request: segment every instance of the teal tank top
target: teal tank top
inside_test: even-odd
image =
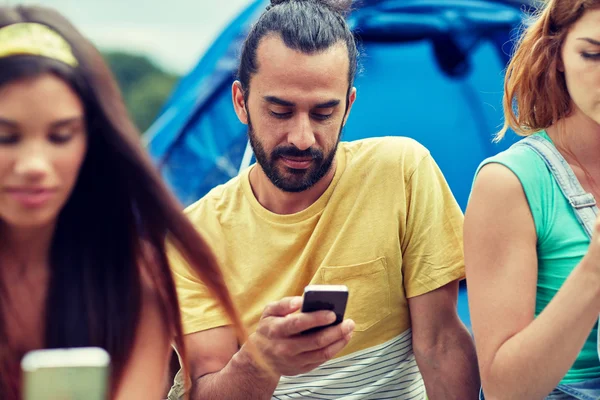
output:
[[[577,218],[570,204],[564,196],[543,160],[530,148],[518,145],[485,160],[479,168],[490,163],[499,163],[510,169],[520,180],[533,217],[537,236],[538,273],[535,316],[539,315],[561,287],[566,279],[585,254],[589,245],[589,238]],[[598,324],[597,322],[573,365],[560,383],[568,384],[600,377],[600,364],[597,347],[597,334]],[[545,131],[536,134],[550,140]]]

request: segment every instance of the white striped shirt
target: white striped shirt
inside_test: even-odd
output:
[[[400,335],[382,344],[335,359],[328,362],[308,373],[291,377],[282,377],[272,399],[277,400],[300,399],[362,400],[373,399],[381,400],[386,399],[419,400],[426,399],[425,387],[412,350],[412,335],[410,329]]]

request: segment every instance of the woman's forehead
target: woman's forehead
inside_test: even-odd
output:
[[[43,74],[38,76],[19,79],[9,82],[0,87],[0,118],[7,120],[14,120],[18,122],[43,122],[52,123],[56,121],[76,118],[82,116],[84,112],[84,107],[79,97],[66,82],[52,74]]]

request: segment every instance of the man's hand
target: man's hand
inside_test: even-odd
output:
[[[267,305],[256,330],[249,338],[249,342],[254,345],[274,374],[292,376],[308,372],[331,359],[348,344],[352,336],[355,324],[352,320],[348,319],[337,325],[325,328],[319,331],[308,334],[301,334],[305,330],[316,327],[328,325],[335,321],[335,313],[331,311],[320,311],[308,313],[295,312],[302,307],[302,297],[289,297]]]
[[[267,400],[271,398],[282,375],[291,376],[308,372],[335,356],[350,341],[354,328],[354,322],[348,319],[338,325],[325,328],[319,331],[308,334],[300,333],[311,328],[328,325],[335,320],[335,314],[330,311],[322,311],[311,313],[297,313],[302,304],[302,297],[280,299],[265,308],[256,330],[239,350],[235,330],[230,326],[220,327],[185,336],[186,348],[190,357],[190,364],[193,387],[190,399],[213,399],[242,400],[254,399]]]

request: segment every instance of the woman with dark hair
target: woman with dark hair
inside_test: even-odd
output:
[[[216,262],[208,246],[180,210],[180,206],[164,186],[141,147],[138,133],[128,117],[116,84],[100,54],[71,24],[55,11],[37,7],[0,7],[0,344],[0,397],[5,400],[20,399],[20,359],[32,349],[98,346],[107,350],[112,360],[111,398],[144,399],[159,398],[162,393],[172,341],[176,344],[185,365],[178,301],[166,254],[166,237],[188,261],[198,276],[216,295],[241,334],[241,325]]]
[[[547,0],[540,8],[523,34],[507,70],[504,94],[505,126],[498,135],[499,140],[509,127],[526,137],[507,150],[483,162],[478,173],[466,213],[464,230],[465,258],[471,316],[484,394],[491,399],[600,399],[600,363],[597,352],[598,315],[600,311],[600,220],[596,204],[600,199],[600,0]]]

